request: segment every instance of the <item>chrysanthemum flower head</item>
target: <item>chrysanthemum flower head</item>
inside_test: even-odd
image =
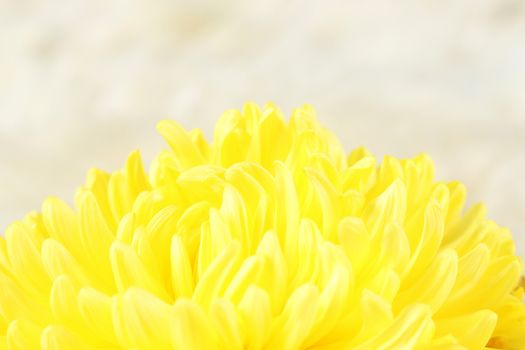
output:
[[[0,349],[228,349],[316,350],[341,349],[525,349],[525,308],[519,281],[522,270],[510,232],[486,218],[483,204],[464,210],[465,188],[461,183],[435,181],[432,160],[426,155],[402,160],[387,156],[380,162],[363,147],[346,154],[335,136],[317,123],[312,107],[305,106],[294,111],[288,123],[272,104],[262,110],[250,103],[241,111],[228,111],[218,120],[212,143],[208,143],[199,129],[187,132],[174,121],[162,121],[157,127],[171,148],[158,154],[147,176],[137,151],[130,155],[124,169],[111,173],[92,169],[76,195],[74,208],[57,198],[46,199],[41,210],[10,226],[0,241]]]

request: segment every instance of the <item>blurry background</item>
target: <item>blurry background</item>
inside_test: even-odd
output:
[[[139,147],[147,162],[164,144],[155,131],[155,123],[162,118],[175,118],[188,128],[201,127],[210,137],[213,124],[223,110],[242,107],[243,101],[276,102],[286,114],[304,102],[316,106],[320,120],[338,134],[347,149],[364,144],[380,157],[386,153],[406,158],[425,150],[435,159],[439,178],[462,180],[467,186],[471,202],[486,201],[490,217],[513,230],[521,256],[525,255],[525,2],[521,0],[427,0],[263,1],[83,0],[0,0],[0,233],[10,222],[39,207],[42,200],[49,194],[71,199],[77,186],[83,183],[86,171],[93,166],[109,170],[120,168],[129,152]]]

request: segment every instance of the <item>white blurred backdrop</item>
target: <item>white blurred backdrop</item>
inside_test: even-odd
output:
[[[435,159],[439,178],[463,180],[469,190],[470,202],[486,201],[490,217],[513,231],[521,256],[525,256],[525,12],[523,0],[415,0],[267,1],[107,0],[0,0],[0,233],[12,221],[39,207],[42,200],[50,194],[71,200],[76,187],[82,183],[87,169],[94,166],[111,171],[122,166],[129,151],[140,148],[147,162],[164,145],[155,131],[155,123],[162,118],[175,118],[188,128],[201,127],[210,137],[213,124],[223,110],[238,107],[248,100],[260,103],[275,101],[287,115],[292,108],[308,102],[317,108],[319,119],[338,134],[347,149],[364,144],[379,156],[390,154],[404,158],[425,151]]]

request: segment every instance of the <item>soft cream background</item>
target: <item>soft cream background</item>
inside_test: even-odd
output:
[[[288,114],[293,107],[308,102],[317,108],[320,120],[337,132],[348,150],[363,143],[379,155],[411,156],[423,150],[434,156],[440,178],[463,180],[469,188],[471,203],[482,199],[488,204],[490,217],[513,230],[521,256],[525,256],[525,40],[525,3],[521,0],[439,0],[263,1],[77,0],[0,0],[0,231],[29,210],[38,209],[42,200],[51,194],[70,199],[91,165],[110,170],[121,167],[128,152],[139,147],[147,160],[164,145],[153,128],[160,118],[175,118],[188,128],[201,127],[211,136],[211,127],[222,110],[241,106],[245,100],[274,101]]]

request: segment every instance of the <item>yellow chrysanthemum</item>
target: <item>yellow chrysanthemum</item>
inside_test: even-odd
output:
[[[424,154],[405,161],[386,156],[380,164],[362,147],[347,156],[336,138],[317,124],[312,107],[296,109],[288,124],[271,104],[262,111],[250,103],[242,111],[226,111],[216,126],[213,143],[208,144],[199,130],[185,132],[175,121],[163,121],[157,127],[171,148],[158,154],[147,177],[137,151],[131,154],[124,169],[111,174],[91,169],[85,185],[77,193],[74,210],[55,197],[45,200],[41,213],[31,213],[22,221],[13,223],[0,241],[0,349],[325,349],[525,349],[525,308],[519,283],[522,267],[509,231],[486,219],[484,205],[477,205],[462,213],[465,197],[464,185],[434,181],[432,160]]]

